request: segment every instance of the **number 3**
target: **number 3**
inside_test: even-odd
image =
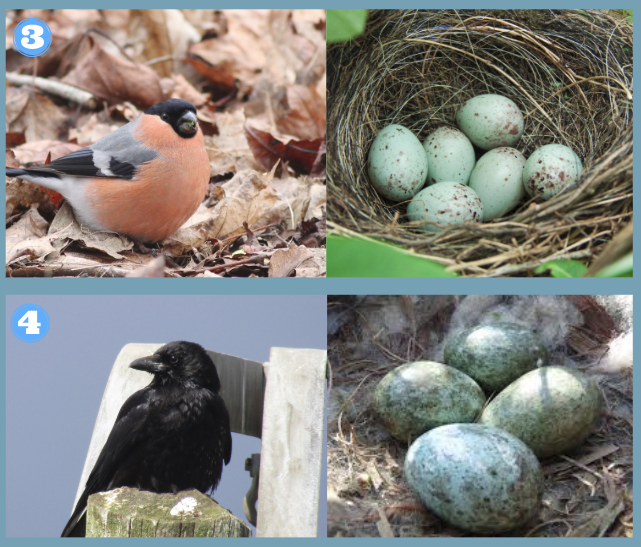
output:
[[[22,327],[26,327],[26,334],[40,334],[40,329],[41,323],[38,323],[37,318],[37,310],[31,310],[26,312],[23,316],[18,322],[18,326]]]
[[[29,49],[38,49],[42,47],[45,43],[41,37],[44,31],[43,27],[36,25],[25,25],[22,29],[22,34],[27,37],[21,39],[21,44],[24,48]],[[33,39],[33,42],[30,42],[30,39]],[[31,30],[32,34],[29,36]]]

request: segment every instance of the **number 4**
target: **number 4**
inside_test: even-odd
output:
[[[25,313],[22,318],[20,318],[18,322],[18,326],[22,327],[26,327],[26,334],[40,334],[40,329],[41,323],[37,323],[37,310],[30,310]]]

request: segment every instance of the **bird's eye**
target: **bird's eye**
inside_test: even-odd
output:
[[[167,113],[163,113],[161,116],[161,119],[165,121],[166,121],[170,118],[169,117]]]
[[[169,359],[172,364],[174,364],[178,362],[178,357],[175,355],[170,355],[170,357]]]

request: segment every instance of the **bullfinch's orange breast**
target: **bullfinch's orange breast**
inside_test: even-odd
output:
[[[100,206],[96,208],[96,218],[107,229],[122,233],[144,242],[160,241],[176,232],[196,210],[205,197],[210,176],[210,166],[201,129],[191,138],[183,138],[158,116],[143,114],[139,123],[135,125],[134,134],[137,140],[159,153],[155,159],[140,166],[132,180],[112,179],[100,179],[89,191],[91,201],[100,201]]]

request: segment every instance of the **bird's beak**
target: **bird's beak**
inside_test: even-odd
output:
[[[192,112],[188,111],[181,117],[178,123],[180,128],[183,133],[191,135],[196,133],[198,129],[197,123],[197,119],[196,115]]]
[[[162,372],[166,369],[166,365],[161,362],[158,356],[154,355],[137,359],[130,364],[129,367],[134,369],[148,372],[154,374]]]

